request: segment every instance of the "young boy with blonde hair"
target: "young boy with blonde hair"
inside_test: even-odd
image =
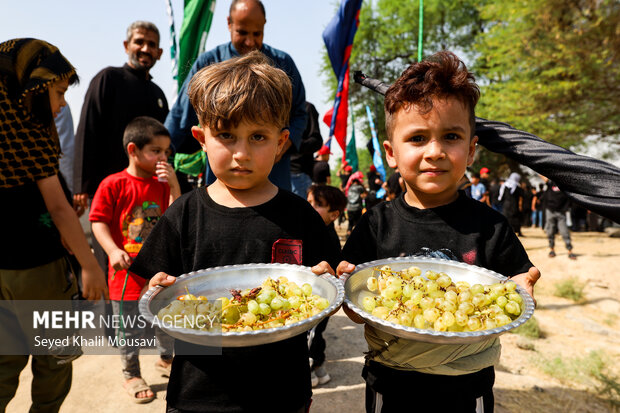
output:
[[[474,109],[479,97],[479,90],[472,75],[454,54],[444,51],[436,54],[424,61],[412,64],[388,90],[385,99],[386,127],[388,138],[384,145],[389,166],[398,169],[406,186],[406,192],[391,202],[379,205],[366,212],[343,248],[344,261],[338,266],[338,274],[353,272],[355,264],[389,257],[427,255],[453,259],[487,268],[510,277],[533,294],[533,286],[540,276],[504,217],[483,204],[468,198],[456,188],[467,167],[473,162],[477,138],[474,134]],[[365,325],[365,335],[369,348],[363,373],[366,383],[366,411],[374,413],[399,412],[410,408],[416,411],[459,412],[493,412],[494,365],[500,360],[500,341],[495,338],[468,345],[442,345],[402,339]],[[364,322],[348,310],[349,316],[356,322]]]
[[[244,56],[206,67],[192,78],[189,88],[190,99],[201,123],[191,131],[206,153],[217,180],[206,188],[199,188],[184,195],[172,205],[159,221],[131,268],[136,273],[151,280],[150,285],[170,285],[178,275],[211,267],[234,264],[284,262],[309,266],[318,264],[324,259],[332,263],[338,263],[340,252],[329,246],[326,227],[318,213],[303,199],[292,193],[278,188],[268,180],[268,176],[289,135],[287,127],[291,103],[291,82],[284,72],[273,67],[260,52],[252,52]],[[233,412],[306,412],[310,404],[311,390],[306,333],[285,340],[258,346],[214,349],[177,340],[167,395],[168,411]],[[204,355],[210,351],[222,355]]]

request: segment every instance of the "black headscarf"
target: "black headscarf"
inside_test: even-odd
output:
[[[56,47],[42,40],[25,38],[9,40],[0,44],[0,188],[9,188],[23,185],[58,173],[58,160],[60,153],[60,145],[50,106],[48,90],[51,84],[57,81],[67,79],[72,83],[78,79],[74,68],[59,51]]]

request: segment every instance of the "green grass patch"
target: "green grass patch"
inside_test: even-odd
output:
[[[542,333],[538,321],[533,315],[529,320],[520,326],[514,329],[510,330],[510,332],[516,334],[524,336],[533,339],[537,339],[542,337]]]
[[[560,297],[566,298],[571,300],[575,302],[581,301],[584,297],[583,291],[586,284],[579,282],[577,278],[572,277],[564,281],[555,284],[555,291],[554,295]]]
[[[538,364],[542,371],[564,383],[569,382],[576,382],[584,384],[591,388],[600,396],[605,399],[613,406],[620,407],[620,384],[618,376],[607,367],[614,364],[603,351],[592,351],[584,357],[577,357],[569,359],[564,359],[560,357],[549,359],[540,358]]]

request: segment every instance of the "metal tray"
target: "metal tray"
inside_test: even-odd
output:
[[[506,325],[492,329],[473,332],[442,332],[398,325],[378,318],[363,310],[361,306],[361,300],[365,294],[369,293],[366,286],[366,281],[374,272],[374,268],[388,265],[394,270],[402,270],[414,265],[420,268],[423,276],[426,270],[431,270],[448,274],[454,282],[459,281],[467,281],[472,285],[476,283],[486,285],[508,280],[508,278],[490,270],[476,266],[454,261],[435,258],[419,257],[404,257],[400,258],[391,258],[373,261],[358,265],[355,272],[351,274],[345,283],[345,304],[370,325],[380,330],[396,336],[411,340],[442,344],[463,344],[472,343],[496,337],[523,324],[534,314],[534,303],[532,298],[521,286],[517,286],[517,291],[521,296],[525,304],[524,310],[520,316],[512,322]]]
[[[316,275],[307,267],[289,264],[244,264],[216,267],[197,271],[179,276],[174,284],[168,287],[157,286],[148,290],[140,300],[139,305],[140,312],[149,322],[153,322],[154,315],[179,296],[185,294],[185,286],[194,295],[204,295],[210,300],[223,296],[230,297],[230,289],[244,289],[260,286],[267,277],[276,278],[283,276],[298,284],[309,283],[313,289],[313,293],[328,299],[330,306],[318,314],[294,324],[277,328],[243,332],[210,332],[185,328],[163,328],[164,331],[174,338],[196,344],[217,347],[242,347],[260,345],[288,339],[309,330],[334,311],[342,304],[344,297],[344,287],[342,282],[330,274]]]

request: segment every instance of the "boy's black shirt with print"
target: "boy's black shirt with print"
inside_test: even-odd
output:
[[[152,231],[129,271],[149,279],[158,272],[162,271],[174,276],[211,267],[238,264],[272,262],[273,244],[279,240],[301,240],[301,265],[311,266],[325,260],[335,267],[340,260],[340,252],[328,239],[327,229],[318,213],[304,199],[281,189],[276,196],[264,204],[246,208],[228,208],[215,203],[204,188],[199,188],[181,197],[171,205]],[[182,354],[202,354],[204,349],[178,339],[175,346],[176,353],[167,391],[167,401],[170,406],[182,410],[208,412],[235,412],[279,410],[290,411],[303,406],[311,397],[310,375],[306,333],[287,340],[259,346],[232,348],[222,348],[222,356],[188,356]],[[275,253],[276,262],[284,262],[291,257]]]

